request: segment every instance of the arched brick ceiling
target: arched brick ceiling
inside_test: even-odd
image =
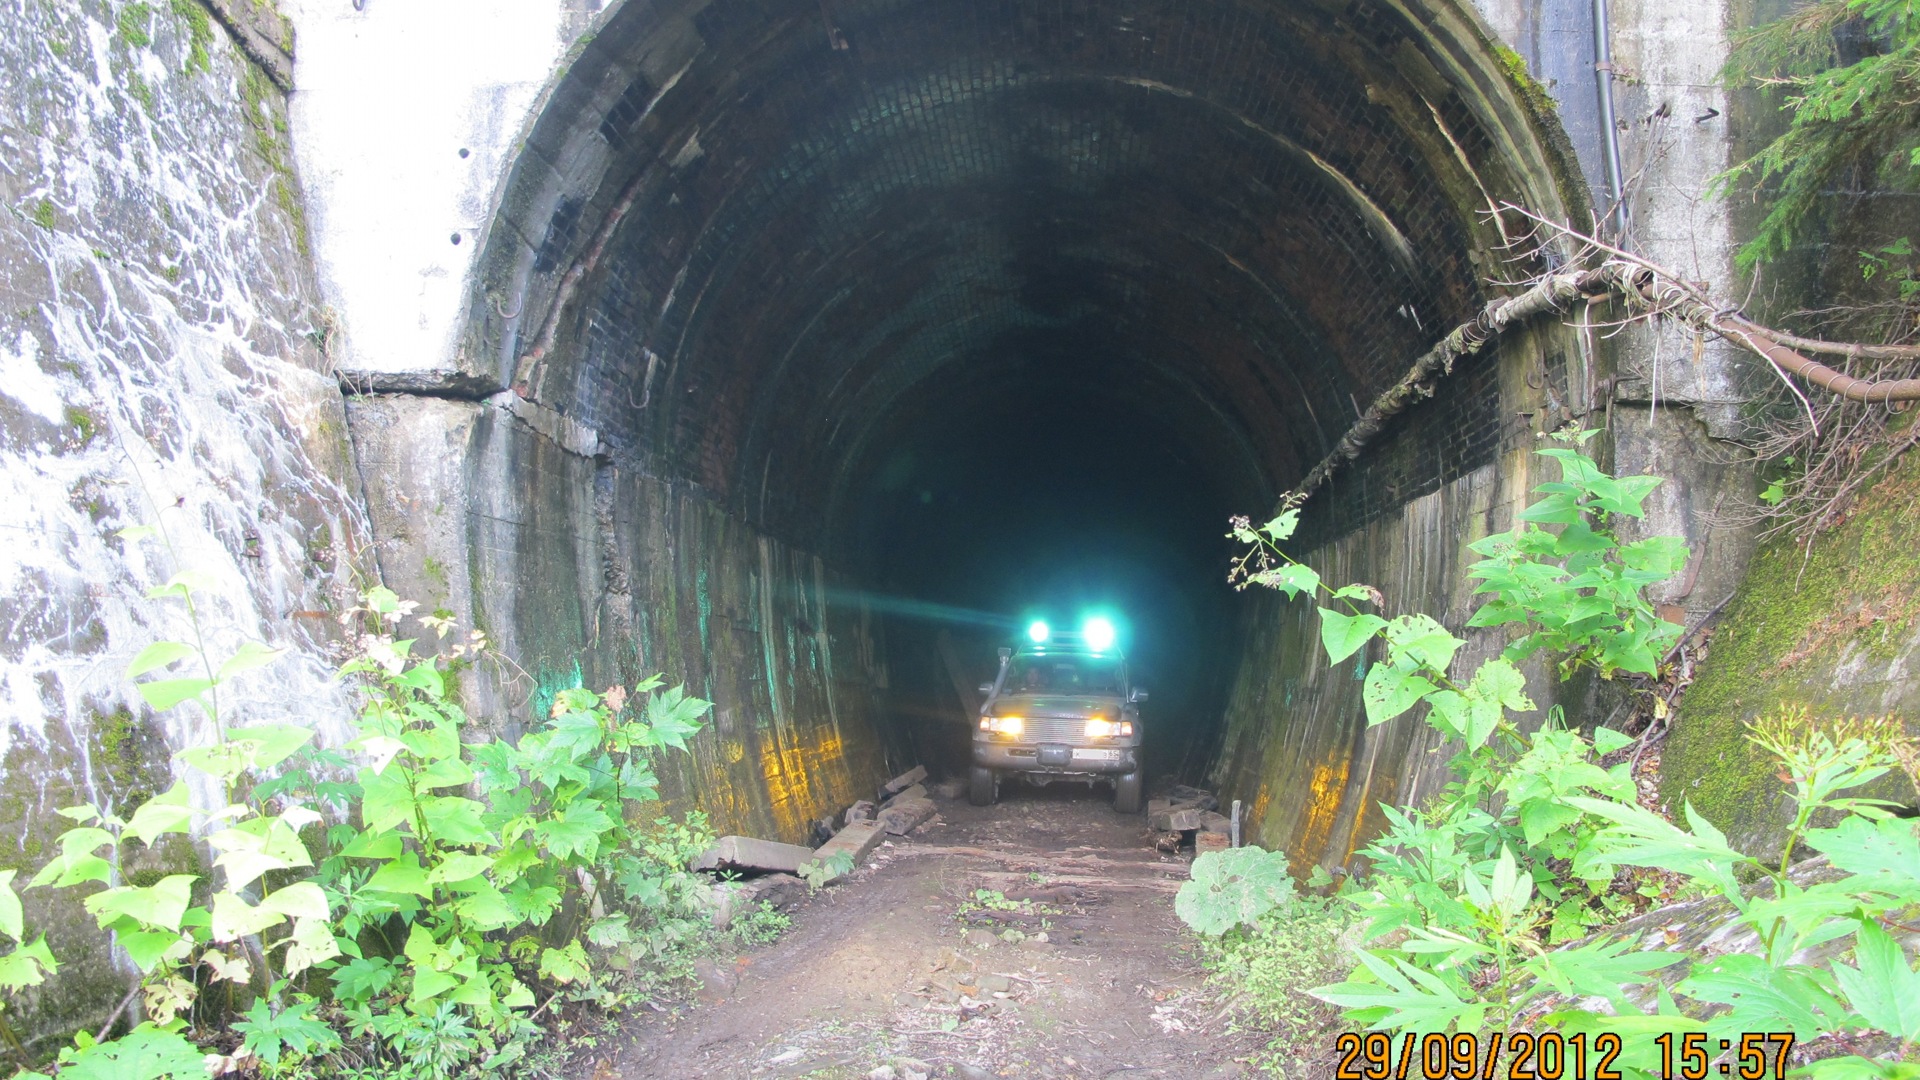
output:
[[[1413,356],[1483,301],[1488,198],[1513,198],[1558,210],[1545,154],[1468,18],[1449,2],[1403,7],[1385,0],[720,0],[683,3],[627,2],[557,83],[509,183],[483,262],[488,302],[476,305],[476,347],[513,357],[529,349],[535,313],[563,297],[552,353],[517,371],[527,393],[595,428],[619,457],[699,484],[748,518],[802,544],[831,544],[834,516],[916,429],[1037,395],[1156,421],[1212,483],[1254,507],[1300,475]]]

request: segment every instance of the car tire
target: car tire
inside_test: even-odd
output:
[[[997,777],[992,769],[980,766],[972,766],[970,776],[969,798],[973,806],[990,806],[995,802],[997,794]]]
[[[1122,814],[1135,814],[1141,811],[1144,786],[1144,770],[1137,768],[1133,772],[1117,777],[1115,782],[1114,805],[1115,811]]]

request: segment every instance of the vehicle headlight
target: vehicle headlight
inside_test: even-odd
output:
[[[1099,739],[1112,737],[1115,732],[1115,725],[1110,721],[1100,718],[1094,718],[1087,721],[1085,728],[1085,737]]]
[[[1023,718],[1017,716],[983,717],[981,723],[981,730],[1004,735],[1017,736],[1023,732]]]

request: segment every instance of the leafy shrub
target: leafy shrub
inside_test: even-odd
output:
[[[1754,728],[1752,738],[1778,758],[1798,808],[1780,861],[1766,865],[1730,847],[1722,834],[1687,805],[1685,829],[1638,804],[1624,767],[1600,768],[1590,743],[1556,722],[1529,736],[1508,715],[1533,709],[1514,662],[1547,649],[1563,677],[1577,671],[1655,673],[1666,632],[1640,591],[1684,563],[1685,549],[1672,540],[1620,544],[1612,532],[1615,519],[1636,517],[1657,480],[1609,477],[1581,453],[1556,447],[1563,479],[1543,487],[1514,530],[1473,545],[1486,559],[1471,570],[1492,598],[1472,620],[1476,625],[1518,625],[1520,637],[1464,681],[1451,672],[1461,641],[1424,614],[1387,619],[1359,609],[1383,598],[1367,585],[1326,590],[1316,573],[1280,551],[1298,517],[1292,510],[1259,530],[1237,521],[1236,536],[1255,547],[1238,568],[1245,580],[1298,595],[1325,592],[1347,612],[1321,608],[1323,643],[1335,664],[1371,646],[1385,653],[1368,671],[1364,699],[1369,724],[1379,724],[1426,704],[1420,719],[1464,748],[1453,760],[1455,781],[1429,806],[1414,810],[1385,809],[1391,828],[1365,852],[1372,865],[1366,882],[1344,894],[1364,921],[1358,968],[1344,981],[1312,991],[1371,1029],[1414,1033],[1495,1031],[1519,1025],[1622,1037],[1618,1064],[1629,1077],[1658,1076],[1664,1069],[1655,1035],[1704,1036],[1708,1045],[1737,1045],[1745,1032],[1790,1032],[1802,1042],[1879,1030],[1904,1058],[1920,1043],[1919,975],[1887,929],[1920,901],[1920,821],[1891,816],[1887,804],[1843,794],[1920,757],[1896,722],[1816,723],[1805,710],[1785,709]],[[1758,954],[1679,953],[1631,936],[1601,934],[1556,950],[1546,947],[1617,910],[1613,885],[1636,869],[1678,875],[1696,892],[1717,897],[1759,944]],[[1816,1061],[1806,1070],[1817,1080],[1912,1080],[1913,1066],[1849,1054]],[[1809,884],[1790,875],[1792,851],[1803,842],[1825,853],[1839,876]],[[1688,973],[1668,989],[1653,980],[1685,960]],[[1595,732],[1600,752],[1625,745],[1620,736]]]
[[[1342,1027],[1338,1008],[1309,993],[1308,989],[1340,978],[1353,964],[1347,942],[1353,919],[1344,902],[1308,896],[1268,912],[1252,923],[1238,925],[1216,936],[1201,937],[1201,953],[1212,983],[1222,990],[1239,1025],[1263,1033],[1269,1040],[1261,1064],[1279,1075],[1297,1074],[1303,1062],[1319,1057],[1331,1043],[1330,1032]]]
[[[709,886],[686,868],[711,841],[703,818],[635,820],[635,808],[658,798],[655,755],[685,746],[711,705],[655,678],[598,694],[578,687],[557,694],[550,713],[516,743],[473,735],[447,684],[447,670],[485,647],[477,633],[423,658],[393,631],[414,606],[378,587],[342,619],[354,631],[355,655],[341,669],[362,691],[355,738],[342,750],[314,748],[307,727],[234,725],[222,709],[221,689],[236,676],[273,661],[278,651],[252,643],[221,659],[199,646],[197,577],[182,573],[150,595],[183,605],[197,642],[157,642],[136,655],[127,672],[152,708],[196,707],[203,737],[175,755],[179,766],[224,796],[224,806],[195,806],[187,777],[122,817],[96,805],[62,809],[73,822],[33,886],[87,889],[84,906],[137,966],[147,1020],[121,1038],[98,1043],[84,1036],[61,1055],[61,1077],[111,1076],[128,1080],[207,1074],[203,1055],[186,1036],[187,1019],[223,981],[247,1008],[232,1025],[249,1056],[272,1074],[330,1055],[398,1077],[441,1077],[506,1068],[526,1052],[539,997],[618,1005],[625,997],[612,978],[643,988],[685,970],[710,935]],[[129,857],[176,835],[201,841],[214,853],[211,874],[176,873],[136,886],[121,870]],[[38,982],[56,963],[38,939],[0,958],[0,985],[12,990]],[[0,878],[0,933],[24,940],[10,874]],[[445,639],[446,620],[425,618]]]
[[[1237,927],[1254,925],[1270,913],[1287,908],[1293,900],[1295,891],[1284,853],[1249,846],[1199,854],[1191,865],[1190,880],[1182,885],[1175,898],[1175,913],[1197,932],[1215,938]]]

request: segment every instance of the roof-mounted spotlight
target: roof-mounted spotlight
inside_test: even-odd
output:
[[[1035,620],[1028,626],[1027,633],[1031,641],[1037,644],[1045,643],[1051,637],[1051,629],[1044,620]]]
[[[1082,637],[1088,647],[1094,651],[1105,651],[1113,646],[1117,637],[1115,626],[1107,619],[1100,616],[1087,619],[1082,628]]]

